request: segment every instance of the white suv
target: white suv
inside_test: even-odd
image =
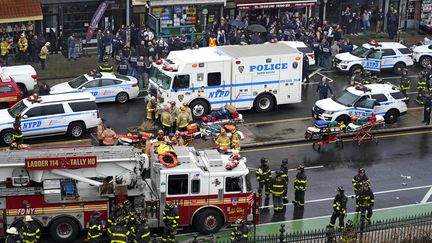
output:
[[[419,64],[423,67],[425,67],[432,63],[432,45],[423,45],[415,47],[414,46],[413,53],[414,62]]]
[[[63,134],[68,134],[75,138],[81,137],[87,129],[96,128],[100,120],[97,106],[95,102],[95,97],[88,93],[75,93],[73,94],[68,94],[41,96],[34,100],[30,98],[24,99],[17,103],[12,107],[8,109],[0,110],[0,142],[7,145],[13,142],[13,125],[16,115],[22,114],[21,126],[24,137],[36,137]]]
[[[342,92],[342,94],[338,96],[317,101],[312,110],[312,115],[315,119],[319,119],[329,121],[333,121],[344,122],[344,124],[349,124],[351,120],[351,116],[359,114],[366,116],[373,112],[378,115],[382,115],[387,123],[395,123],[398,119],[399,116],[406,114],[407,110],[407,106],[405,102],[405,98],[401,92],[396,86],[389,84],[373,84],[364,86],[368,90],[362,90],[355,87],[349,87]]]
[[[411,50],[405,46],[397,42],[383,42],[379,43],[366,43],[350,52],[337,54],[334,59],[334,66],[341,71],[346,71],[352,74],[357,70],[365,69],[379,72],[382,70],[393,70],[394,73],[400,75],[405,67],[411,66],[414,64]]]

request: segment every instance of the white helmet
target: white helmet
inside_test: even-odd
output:
[[[46,41],[45,46],[50,46],[52,44],[49,42],[47,42]]]
[[[6,232],[9,234],[16,235],[18,235],[18,232],[16,228],[14,227],[12,227],[8,229],[7,230]]]
[[[24,219],[25,222],[29,222],[34,221],[32,217],[30,215],[26,215]]]

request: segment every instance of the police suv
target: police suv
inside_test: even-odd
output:
[[[137,97],[139,93],[138,83],[136,78],[109,72],[95,72],[91,71],[90,73],[82,75],[70,81],[53,86],[50,91],[51,94],[70,93],[88,92],[89,93],[96,97],[96,102],[106,102],[115,101],[122,104],[127,102],[129,100]]]
[[[317,101],[312,110],[312,114],[313,118],[322,120],[344,122],[344,124],[349,124],[351,120],[351,116],[359,114],[366,116],[373,112],[378,115],[384,116],[386,122],[391,124],[397,121],[399,116],[406,114],[407,110],[407,106],[405,102],[405,97],[396,86],[389,84],[372,84],[363,86],[349,87],[346,89],[338,96]]]
[[[22,115],[21,126],[24,137],[36,137],[63,134],[68,134],[74,138],[78,138],[82,136],[86,130],[97,127],[100,120],[98,109],[95,101],[95,97],[88,93],[79,93],[75,94],[64,94],[44,96],[37,97],[31,96],[18,102],[12,108],[0,110],[0,142],[7,145],[12,143],[13,127],[13,123],[17,115]]]
[[[413,58],[415,63],[419,63],[422,67],[425,67],[432,63],[432,45],[420,45],[422,46],[418,46],[413,49]]]
[[[372,40],[370,43],[366,43],[350,52],[337,54],[334,59],[334,66],[341,71],[346,71],[352,74],[359,69],[364,69],[372,71],[391,70],[396,74],[400,75],[405,67],[414,65],[411,50],[405,46],[397,42],[382,42],[378,43]]]

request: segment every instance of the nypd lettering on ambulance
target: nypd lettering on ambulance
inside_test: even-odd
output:
[[[53,86],[50,91],[51,94],[70,93],[86,92],[91,94],[96,97],[96,102],[110,102],[114,101],[120,103],[125,103],[129,100],[137,97],[139,93],[139,89],[137,79],[131,76],[127,76],[106,72],[99,72],[95,73],[91,73],[82,75],[70,81]]]
[[[349,52],[337,54],[334,59],[334,65],[338,70],[352,73],[357,69],[363,69],[380,72],[379,71],[388,69],[392,70],[397,74],[401,74],[403,68],[414,65],[411,51],[405,46],[397,42],[381,42],[379,43],[373,41],[362,45]]]

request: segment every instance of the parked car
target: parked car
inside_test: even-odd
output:
[[[18,66],[14,66],[0,67],[0,75],[5,74],[3,75],[9,76],[12,78],[19,88],[21,92],[21,97],[25,97],[30,93],[34,91],[35,86],[37,86],[37,79],[38,77],[35,69],[30,65],[16,65]]]
[[[21,100],[21,93],[19,88],[15,82],[14,83],[13,79],[5,75],[0,75],[0,109],[8,108],[12,107],[15,104],[20,100]]]

